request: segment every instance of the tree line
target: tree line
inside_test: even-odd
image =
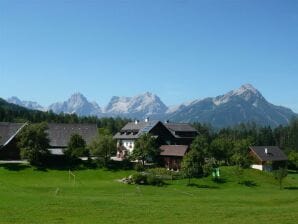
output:
[[[95,116],[79,116],[75,114],[67,114],[63,113],[57,114],[50,110],[45,112],[36,110],[30,110],[20,106],[8,103],[0,98],[0,122],[11,122],[24,123],[22,122],[39,123],[45,122],[50,123],[90,123],[97,124],[97,127],[106,129],[109,133],[114,134],[122,128],[127,122],[131,121],[130,119],[120,118],[121,117],[115,118],[99,118]]]

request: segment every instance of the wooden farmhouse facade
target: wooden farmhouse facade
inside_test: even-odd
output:
[[[139,121],[131,122],[125,125],[114,137],[117,141],[117,152],[116,159],[121,160],[125,158],[134,150],[134,146],[135,142],[138,138],[144,134],[150,134],[156,139],[158,146],[162,149],[160,154],[161,160],[167,168],[172,169],[179,169],[181,161],[189,146],[193,140],[198,134],[197,130],[188,124],[180,123],[164,123],[160,121],[150,121],[146,119],[145,121]]]
[[[160,146],[160,156],[161,162],[167,169],[172,170],[180,170],[181,168],[181,163],[184,156],[185,156],[189,149],[189,146],[187,145],[164,145]]]

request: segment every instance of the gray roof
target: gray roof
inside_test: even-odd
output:
[[[131,133],[127,134],[127,133],[122,134],[119,132],[115,134],[114,137],[116,139],[124,139],[122,140],[127,139],[135,139],[139,138],[139,132],[136,134]]]
[[[122,131],[139,131],[143,129],[148,126],[154,126],[159,122],[157,121],[150,121],[146,122],[142,121],[137,123],[134,122],[130,122],[125,125],[121,130]]]
[[[197,132],[197,130],[189,124],[185,123],[164,123],[164,124],[170,131],[179,132]]]
[[[260,161],[287,161],[288,159],[284,152],[278,147],[276,146],[251,146],[250,148],[251,150],[256,156]],[[267,155],[266,152],[266,148],[267,150]]]
[[[96,124],[65,124],[49,123],[47,133],[48,131],[48,136],[50,140],[50,146],[53,147],[67,147],[67,145],[70,139],[71,135],[76,134],[77,134],[81,135],[86,142],[86,144],[90,144],[98,135],[98,132]]]
[[[159,122],[160,121],[149,121],[147,122],[137,122],[139,123],[131,122],[127,123],[121,130],[121,131],[114,135],[114,138],[117,139],[135,139],[139,138],[142,134],[147,133],[149,133],[153,127],[154,128]],[[123,132],[125,133],[122,133]]]
[[[164,145],[160,146],[160,151],[161,149],[160,155],[163,156],[170,156],[183,157],[186,153],[188,149],[188,146],[186,145]]]
[[[26,124],[27,123],[16,123],[0,122],[0,146],[4,146],[10,142],[17,134]]]
[[[150,121],[146,122],[144,121],[143,121],[135,123],[136,122],[130,122],[125,125],[121,130],[121,131],[117,133],[114,137],[116,139],[136,139],[140,137],[143,133],[148,133],[155,126],[159,123],[160,123],[162,122],[158,121]],[[177,138],[182,138],[176,133],[179,132],[193,132],[198,133],[197,130],[190,125],[186,123],[161,123],[172,133],[173,137],[174,136]],[[192,136],[188,137],[184,136],[183,138],[193,138]]]

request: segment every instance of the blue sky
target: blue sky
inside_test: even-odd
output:
[[[171,105],[194,99],[222,94],[243,84],[250,83],[260,90],[267,99],[275,104],[288,106],[298,113],[298,1],[294,0],[206,0],[202,1],[198,0],[144,0],[68,1],[52,0],[44,1],[0,0],[0,97],[5,98],[15,95],[23,99],[37,101],[43,105],[66,99],[74,92],[82,92],[88,99],[97,101],[101,106],[106,104],[113,95],[130,96],[149,91],[159,95],[166,104]]]

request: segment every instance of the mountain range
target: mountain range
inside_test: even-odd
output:
[[[287,108],[269,103],[256,88],[249,84],[245,84],[238,89],[229,92],[223,95],[215,97],[211,97],[200,100],[196,100],[171,107],[166,106],[157,95],[148,92],[132,97],[125,97],[113,96],[107,106],[102,108],[95,102],[89,102],[87,98],[80,93],[75,93],[67,100],[63,102],[54,103],[47,107],[43,107],[38,103],[30,101],[23,101],[13,96],[6,101],[31,109],[44,111],[51,110],[56,113],[75,113],[80,116],[116,117],[122,117],[136,119],[143,119],[146,117],[153,119],[168,120],[178,122],[195,122],[208,123],[215,127],[225,127],[240,124],[238,123],[254,122],[260,125],[269,125],[275,127],[281,124],[282,125],[288,124],[291,118],[298,115],[291,110]]]

